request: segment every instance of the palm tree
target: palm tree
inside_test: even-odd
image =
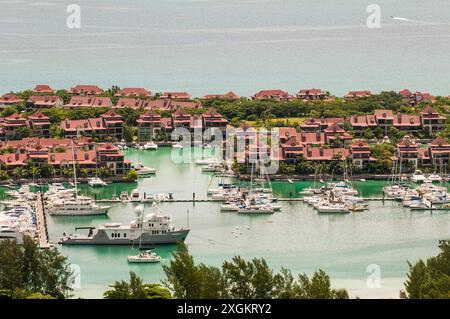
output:
[[[25,168],[21,167],[18,167],[13,170],[13,174],[16,179],[19,180],[26,177],[28,174],[27,170]]]
[[[31,172],[33,179],[33,183],[35,178],[36,177],[40,177],[41,172],[40,168],[39,168],[35,166],[34,166],[30,168],[30,174]]]

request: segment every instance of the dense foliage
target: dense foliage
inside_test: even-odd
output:
[[[65,257],[61,256],[56,248],[44,250],[40,250],[35,241],[29,237],[24,236],[23,241],[23,245],[18,245],[14,240],[0,240],[0,298],[65,298],[70,297],[72,277],[72,273]]]
[[[316,298],[329,299],[348,299],[348,293],[342,289],[332,289],[329,277],[323,271],[319,270],[310,278],[305,274],[300,274],[296,280],[289,270],[283,268],[279,273],[275,273],[268,266],[265,260],[256,258],[250,261],[245,260],[238,256],[234,257],[231,261],[225,261],[221,268],[214,267],[203,264],[196,265],[185,244],[179,243],[169,265],[162,265],[167,277],[164,282],[165,286],[169,288],[175,298],[199,299],[210,298],[261,299],[281,298],[290,299],[312,299]]]
[[[410,268],[405,285],[405,291],[401,292],[401,298],[418,299],[450,299],[450,240],[444,240],[439,243],[440,252],[437,256],[429,258],[426,261],[420,260],[413,265],[408,262]]]
[[[134,272],[130,272],[130,282],[121,281],[117,281],[110,287],[113,289],[107,290],[104,294],[104,298],[107,299],[170,299],[171,295],[169,291],[165,288],[158,284],[144,284],[141,278],[138,277]]]

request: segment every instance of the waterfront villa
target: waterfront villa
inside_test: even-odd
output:
[[[252,98],[253,100],[272,99],[279,101],[286,101],[292,98],[292,96],[290,96],[288,92],[282,90],[276,89],[272,90],[262,90],[256,93]]]
[[[369,129],[373,130],[380,126],[383,130],[383,134],[387,136],[391,127],[394,127],[401,131],[413,133],[417,133],[423,131],[424,128],[428,128],[430,133],[434,133],[444,128],[446,120],[446,118],[438,114],[431,106],[427,106],[419,115],[411,115],[398,112],[395,116],[392,110],[375,110],[373,115],[354,115],[350,116],[350,124],[355,136],[363,136],[365,130]]]
[[[64,137],[75,137],[81,135],[81,136],[96,137],[102,140],[109,138],[115,140],[121,140],[123,137],[123,118],[113,110],[109,110],[109,111],[101,115],[100,118],[93,118],[77,120],[66,120],[62,121],[60,126],[64,133]]]
[[[96,85],[75,85],[77,86],[73,87],[68,92],[74,95],[98,95],[104,93],[103,89]]]
[[[6,94],[0,97],[0,108],[2,108],[10,106],[17,104],[18,104],[23,101],[14,94]]]
[[[311,89],[301,89],[296,95],[297,98],[302,100],[309,101],[321,100],[325,99],[326,95],[327,95],[326,92],[325,92],[320,89],[313,88]]]
[[[71,171],[74,160],[80,171],[85,171],[90,176],[95,175],[98,168],[103,167],[107,167],[113,176],[124,176],[130,168],[130,162],[124,159],[124,155],[116,147],[109,143],[98,144],[94,144],[92,140],[84,139],[62,139],[28,138],[23,140],[13,141],[8,141],[0,143],[0,149],[5,150],[12,146],[14,153],[5,153],[0,156],[0,162],[5,169],[11,172],[15,167],[32,165],[38,167],[45,165],[53,166],[54,176],[62,176],[66,171]],[[72,154],[72,145],[73,143],[74,154]]]
[[[10,116],[9,116],[4,119],[4,123],[2,124],[6,139],[14,138],[14,136],[17,131],[18,130],[22,128],[27,128],[28,126],[28,122],[26,118],[21,114],[16,113]]]
[[[446,121],[446,117],[442,116],[429,105],[422,110],[420,114],[422,127],[428,129],[430,134],[432,134],[443,129],[445,126]]]
[[[63,99],[57,96],[41,95],[32,95],[34,96],[30,96],[26,103],[26,107],[28,111],[32,111],[30,110],[45,108],[60,107],[64,105]]]
[[[371,91],[365,90],[361,91],[349,91],[346,95],[345,93],[344,98],[346,101],[350,101],[354,99],[360,98],[364,98],[372,96],[372,95]]]
[[[36,94],[53,94],[54,92],[54,91],[49,85],[45,85],[41,84],[42,85],[36,85],[32,92]]]
[[[349,151],[349,155],[352,161],[353,166],[358,168],[359,170],[363,171],[367,171],[370,162],[372,161],[376,161],[376,159],[372,157],[371,156],[371,151],[370,147],[365,141],[361,140],[355,140],[350,146]]]
[[[419,162],[419,150],[417,145],[415,141],[409,136],[405,136],[397,146],[394,159],[399,163],[399,167],[401,167],[402,172],[410,172],[416,170],[418,166]]]
[[[422,102],[431,103],[435,103],[436,100],[434,96],[430,95],[429,93],[425,93],[417,92],[413,93],[409,90],[408,89],[404,89],[399,92],[403,100],[414,106],[415,105]]]
[[[191,99],[191,95],[189,93],[185,92],[164,92],[161,96],[162,99],[176,99],[187,100]]]
[[[237,100],[240,98],[237,94],[232,91],[230,91],[224,94],[209,94],[202,97],[203,100],[219,99],[232,100]]]
[[[28,117],[29,125],[29,126],[33,131],[36,135],[43,137],[50,137],[50,129],[51,123],[49,117],[45,116],[42,112],[39,111]]]
[[[138,142],[145,142],[153,140],[158,133],[163,131],[166,132],[166,127],[160,115],[156,111],[152,110],[147,110],[144,114],[140,115],[139,119],[137,120],[138,130],[137,135],[138,133]]]
[[[74,109],[75,108],[101,107],[112,107],[113,105],[110,98],[108,97],[103,97],[81,96],[73,96],[70,101],[69,103],[64,105],[64,108]]]
[[[331,126],[335,124],[342,126],[344,125],[344,118],[325,118],[321,117],[323,118],[317,119],[312,118],[306,119],[301,125],[300,123],[300,127],[302,131],[311,132],[322,131]]]
[[[120,90],[114,95],[117,97],[151,97],[151,92],[144,88],[124,88]]]

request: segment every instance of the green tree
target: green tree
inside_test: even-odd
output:
[[[72,277],[72,273],[67,262],[67,258],[60,255],[56,248],[40,250],[35,241],[27,236],[23,236],[23,246],[18,245],[14,240],[6,240],[0,241],[0,290],[14,298],[19,298],[32,297],[34,293],[42,295],[34,295],[34,299],[39,296],[46,295],[57,298],[65,298],[70,297]]]
[[[225,261],[221,269],[204,265],[205,264],[196,265],[193,258],[188,252],[187,248],[183,243],[179,243],[170,264],[162,266],[167,277],[163,284],[171,290],[175,298],[185,299],[187,298],[194,299],[211,298],[215,299],[226,298],[242,298],[246,299],[265,298],[313,298],[344,299],[348,298],[348,293],[341,289],[332,289],[329,277],[321,270],[315,273],[310,280],[304,273],[296,281],[289,270],[282,269],[280,273],[274,274],[264,259],[255,258],[249,262],[236,255],[231,261]]]
[[[137,180],[138,179],[138,175],[136,171],[137,170],[132,169],[128,171],[126,176],[125,179],[124,177],[125,181],[129,182],[133,182]]]
[[[444,240],[439,242],[440,253],[436,256],[428,259],[426,261],[420,260],[413,265],[409,261],[408,264],[410,269],[405,284],[405,290],[400,293],[401,298],[418,299],[450,299],[450,240]]]
[[[27,177],[28,176],[28,172],[25,168],[21,167],[16,167],[13,171],[12,173],[15,178],[15,179],[19,180]]]
[[[141,278],[138,277],[134,272],[130,272],[130,282],[120,281],[116,281],[114,285],[109,286],[113,289],[107,290],[104,294],[104,298],[107,299],[170,299],[171,297],[170,292],[166,289],[162,287],[158,284],[144,284]]]
[[[52,123],[49,130],[50,136],[52,138],[62,138],[64,134],[62,129],[61,128],[58,124]]]

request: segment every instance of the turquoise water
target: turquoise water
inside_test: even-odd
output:
[[[231,89],[241,95],[248,96],[263,88],[283,88],[293,93],[302,87],[320,87],[340,95],[351,89],[398,90],[408,87],[413,90],[428,90],[435,94],[448,95],[450,85],[448,55],[442,53],[450,51],[450,13],[448,0],[380,0],[376,1],[296,0],[91,0],[0,0],[0,92],[30,88],[37,83],[47,83],[57,88],[67,88],[77,83],[96,84],[106,87],[116,84],[120,86],[143,86],[155,91],[170,90],[187,90],[199,97],[207,93],[221,93]],[[81,29],[68,29],[66,7],[73,2],[81,5]],[[377,3],[381,9],[381,29],[366,28],[367,5]],[[409,20],[392,20],[390,16],[402,17]]]
[[[371,201],[369,211],[342,216],[320,215],[301,202],[290,203],[284,202],[282,211],[269,216],[245,216],[219,212],[219,203],[163,203],[159,209],[164,213],[172,215],[175,226],[186,227],[188,212],[191,231],[186,241],[197,261],[213,265],[218,265],[238,254],[247,258],[264,257],[275,270],[285,266],[293,271],[311,273],[320,267],[329,273],[335,286],[348,288],[352,296],[367,297],[397,297],[407,270],[406,260],[414,261],[436,254],[438,240],[449,237],[450,219],[448,213],[413,212],[400,207],[398,203],[391,202]],[[170,148],[161,148],[156,151],[126,151],[126,157],[134,162],[139,161],[145,165],[156,167],[159,171],[155,177],[140,179],[137,184],[117,184],[94,190],[86,186],[82,186],[83,193],[106,198],[137,188],[142,192],[173,192],[175,198],[191,198],[194,191],[198,198],[205,198],[211,175],[201,173],[200,167],[193,164],[172,164]],[[100,297],[107,286],[117,280],[126,279],[130,270],[135,271],[147,281],[157,282],[164,278],[161,265],[129,265],[125,258],[132,252],[130,247],[73,247],[63,246],[60,251],[68,256],[71,262],[81,267],[81,288],[74,291],[78,297]],[[128,222],[134,218],[134,204],[120,204],[111,207],[108,217],[49,217],[49,232],[52,241],[56,241],[64,231],[72,233],[76,226],[96,225],[106,221]],[[284,198],[291,192],[295,193],[312,184],[307,182],[290,183],[276,182],[272,185],[276,194]],[[367,266],[375,263],[381,267],[381,288],[374,289],[366,287]],[[383,182],[357,182],[358,188],[364,196],[379,196]],[[167,262],[175,246],[157,247],[157,253]]]

